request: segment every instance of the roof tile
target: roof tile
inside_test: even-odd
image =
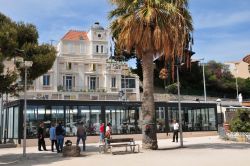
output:
[[[63,40],[69,40],[73,41],[80,40],[89,40],[87,34],[88,33],[84,31],[70,30],[70,31],[66,33],[62,39]]]

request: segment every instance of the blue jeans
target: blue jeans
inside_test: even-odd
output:
[[[102,132],[100,132],[100,142],[104,142],[104,133]]]
[[[57,138],[57,148],[58,152],[62,152],[64,140],[64,136],[62,135],[58,135]]]

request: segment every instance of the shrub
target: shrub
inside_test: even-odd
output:
[[[236,113],[236,115],[232,120],[230,124],[231,128],[231,131],[236,132],[250,132],[250,111],[244,110],[242,109],[238,109]]]
[[[178,92],[178,90],[177,83],[173,83],[175,84],[172,84],[166,87],[166,91],[169,93],[173,94],[177,94]]]

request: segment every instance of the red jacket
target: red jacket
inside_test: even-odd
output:
[[[104,125],[103,123],[100,127],[100,132],[103,133],[104,133]]]

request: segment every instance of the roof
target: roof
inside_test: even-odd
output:
[[[243,58],[243,61],[249,64],[250,64],[250,54],[248,55],[247,56]]]
[[[89,40],[87,34],[88,33],[84,31],[70,30],[71,31],[67,32],[61,40],[69,40],[73,41],[80,40]]]

